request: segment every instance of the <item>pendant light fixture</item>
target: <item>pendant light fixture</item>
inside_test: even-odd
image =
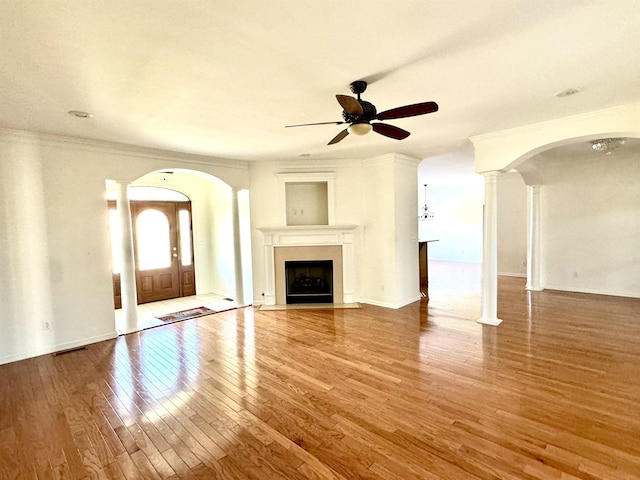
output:
[[[434,212],[432,211],[431,210],[427,203],[427,184],[424,184],[425,193],[424,194],[424,205],[422,208],[422,212],[419,218],[420,221],[429,220],[433,220],[434,216]]]

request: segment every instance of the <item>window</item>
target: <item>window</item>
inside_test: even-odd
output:
[[[139,214],[136,221],[138,267],[140,271],[168,268],[171,266],[171,248],[169,220],[163,212],[155,209],[147,209]]]
[[[180,253],[182,266],[190,266],[192,263],[192,254],[191,247],[192,249],[191,234],[191,224],[190,211],[186,210],[179,210],[178,216],[179,220]]]

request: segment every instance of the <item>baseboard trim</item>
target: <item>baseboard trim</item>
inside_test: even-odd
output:
[[[407,300],[405,302],[396,304],[374,300],[369,299],[359,300],[359,303],[363,303],[390,309],[398,309],[406,306],[415,302],[420,301],[422,297],[419,293],[417,296]]]
[[[640,293],[627,292],[609,291],[605,290],[585,289],[581,289],[569,288],[552,285],[546,285],[542,288],[547,291],[552,290],[568,293],[580,293],[598,295],[613,296],[617,297],[630,298],[640,298]]]
[[[528,276],[525,274],[520,273],[502,272],[498,272],[498,276],[519,277],[517,278],[525,278]]]
[[[115,330],[107,334],[82,339],[43,347],[38,349],[6,356],[0,358],[0,365],[10,363],[49,354],[76,348],[99,342],[116,338],[118,335]]]

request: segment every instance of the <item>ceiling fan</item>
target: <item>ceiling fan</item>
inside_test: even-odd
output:
[[[367,81],[353,81],[350,85],[351,92],[357,95],[357,99],[347,95],[336,95],[337,100],[343,109],[342,114],[344,121],[324,122],[293,125],[287,125],[286,128],[293,127],[334,124],[334,125],[349,124],[349,126],[336,135],[327,145],[336,144],[350,134],[357,135],[365,135],[372,130],[379,134],[398,140],[406,139],[411,133],[389,124],[378,122],[370,123],[374,120],[386,120],[410,117],[431,113],[438,111],[438,104],[432,101],[398,107],[378,113],[375,106],[371,103],[361,99],[360,95],[367,89]]]

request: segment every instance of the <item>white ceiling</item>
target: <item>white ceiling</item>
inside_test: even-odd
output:
[[[640,101],[640,2],[636,0],[365,0],[359,1],[339,0],[0,0],[0,128],[50,133],[241,160],[294,159],[309,153],[311,159],[365,158],[395,151],[419,158],[452,158],[456,152],[470,152],[469,136]],[[341,120],[341,109],[335,99],[337,93],[350,94],[349,83],[362,78],[371,82],[363,97],[381,110],[434,99],[440,106],[439,113],[387,122],[413,132],[407,140],[397,141],[372,133],[364,137],[350,136],[335,146],[325,145],[344,127],[335,125],[283,128],[290,124]],[[82,120],[67,115],[69,109],[89,111],[94,118]],[[578,95],[558,99],[554,94],[569,87],[582,89]]]

